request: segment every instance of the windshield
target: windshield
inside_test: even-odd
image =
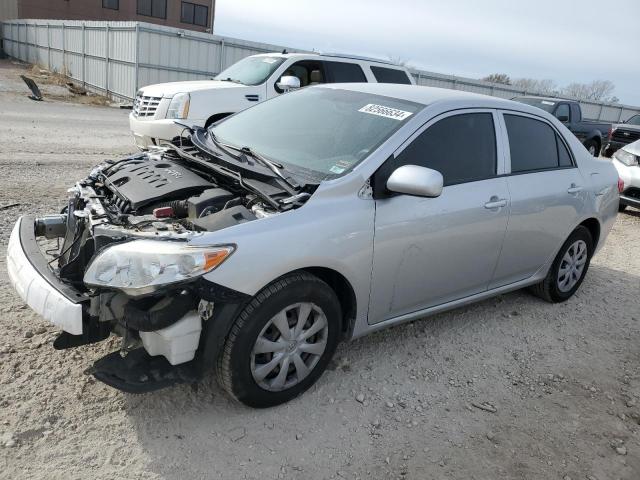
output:
[[[640,126],[640,115],[636,115],[632,117],[625,123],[632,125],[636,125]]]
[[[552,113],[557,103],[557,102],[535,98],[517,97],[512,100],[522,103],[537,107],[542,109],[550,113]]]
[[[247,85],[257,85],[263,83],[284,61],[285,57],[275,57],[260,56],[256,57],[248,57],[241,60],[223,71],[214,78],[216,80],[228,80],[238,82]]]
[[[284,165],[286,169],[298,168],[311,173],[315,177],[322,179],[343,174],[358,164],[402,126],[410,117],[421,109],[423,105],[394,98],[353,91],[328,88],[308,87],[257,105],[238,114],[210,128],[219,141],[239,147],[248,147],[272,160]]]

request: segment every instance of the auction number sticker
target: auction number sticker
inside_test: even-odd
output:
[[[401,121],[407,118],[412,115],[412,112],[409,112],[385,106],[381,105],[373,104],[367,104],[367,105],[358,110],[361,112]]]

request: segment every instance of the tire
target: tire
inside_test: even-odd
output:
[[[589,230],[583,226],[578,226],[570,235],[561,248],[544,280],[538,284],[531,287],[532,293],[545,300],[552,303],[557,303],[566,301],[577,291],[584,279],[588,270],[593,252],[593,241]],[[572,286],[564,285],[561,289],[562,279],[567,277],[561,274],[560,268],[568,266],[565,260],[565,254],[571,256],[570,249],[574,248],[574,253],[576,252],[575,247],[578,242],[582,242],[586,251],[586,257],[584,261],[582,269],[576,282]],[[572,272],[567,275],[572,276]]]
[[[325,282],[305,271],[284,276],[262,289],[242,311],[232,327],[219,357],[216,370],[219,383],[234,399],[250,407],[263,408],[279,405],[296,397],[311,387],[324,372],[336,349],[339,340],[342,312],[336,293]],[[296,333],[299,318],[305,318],[300,333]],[[314,333],[305,340],[301,338],[308,333]],[[287,337],[281,332],[288,327]],[[256,349],[270,350],[256,353]]]
[[[588,140],[588,141],[584,143],[585,148],[587,149],[592,156],[597,157],[598,157],[600,151],[600,147],[598,143],[594,140]]]
[[[620,204],[619,205],[618,211],[620,212],[624,212],[626,210],[627,206],[628,205]]]

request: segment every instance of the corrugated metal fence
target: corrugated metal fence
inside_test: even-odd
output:
[[[66,74],[93,89],[124,100],[132,100],[140,86],[171,81],[211,78],[228,66],[249,55],[283,50],[282,46],[271,45],[137,22],[112,22],[44,20],[15,20],[2,23],[2,32],[5,53],[15,58]],[[536,93],[498,84],[420,70],[412,70],[418,84],[480,93],[505,98]],[[640,112],[640,107],[580,101],[586,118],[615,122],[624,120]]]

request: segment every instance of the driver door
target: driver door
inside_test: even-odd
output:
[[[466,110],[445,114],[432,121],[405,143],[401,149],[380,168],[373,178],[376,207],[372,280],[369,315],[369,323],[376,323],[486,291],[496,268],[507,225],[510,198],[505,177],[500,176],[504,171],[504,157],[501,144],[496,137],[497,114],[489,110]],[[435,199],[385,192],[386,180],[395,169],[403,165],[419,165],[439,171],[445,180],[442,194]]]

